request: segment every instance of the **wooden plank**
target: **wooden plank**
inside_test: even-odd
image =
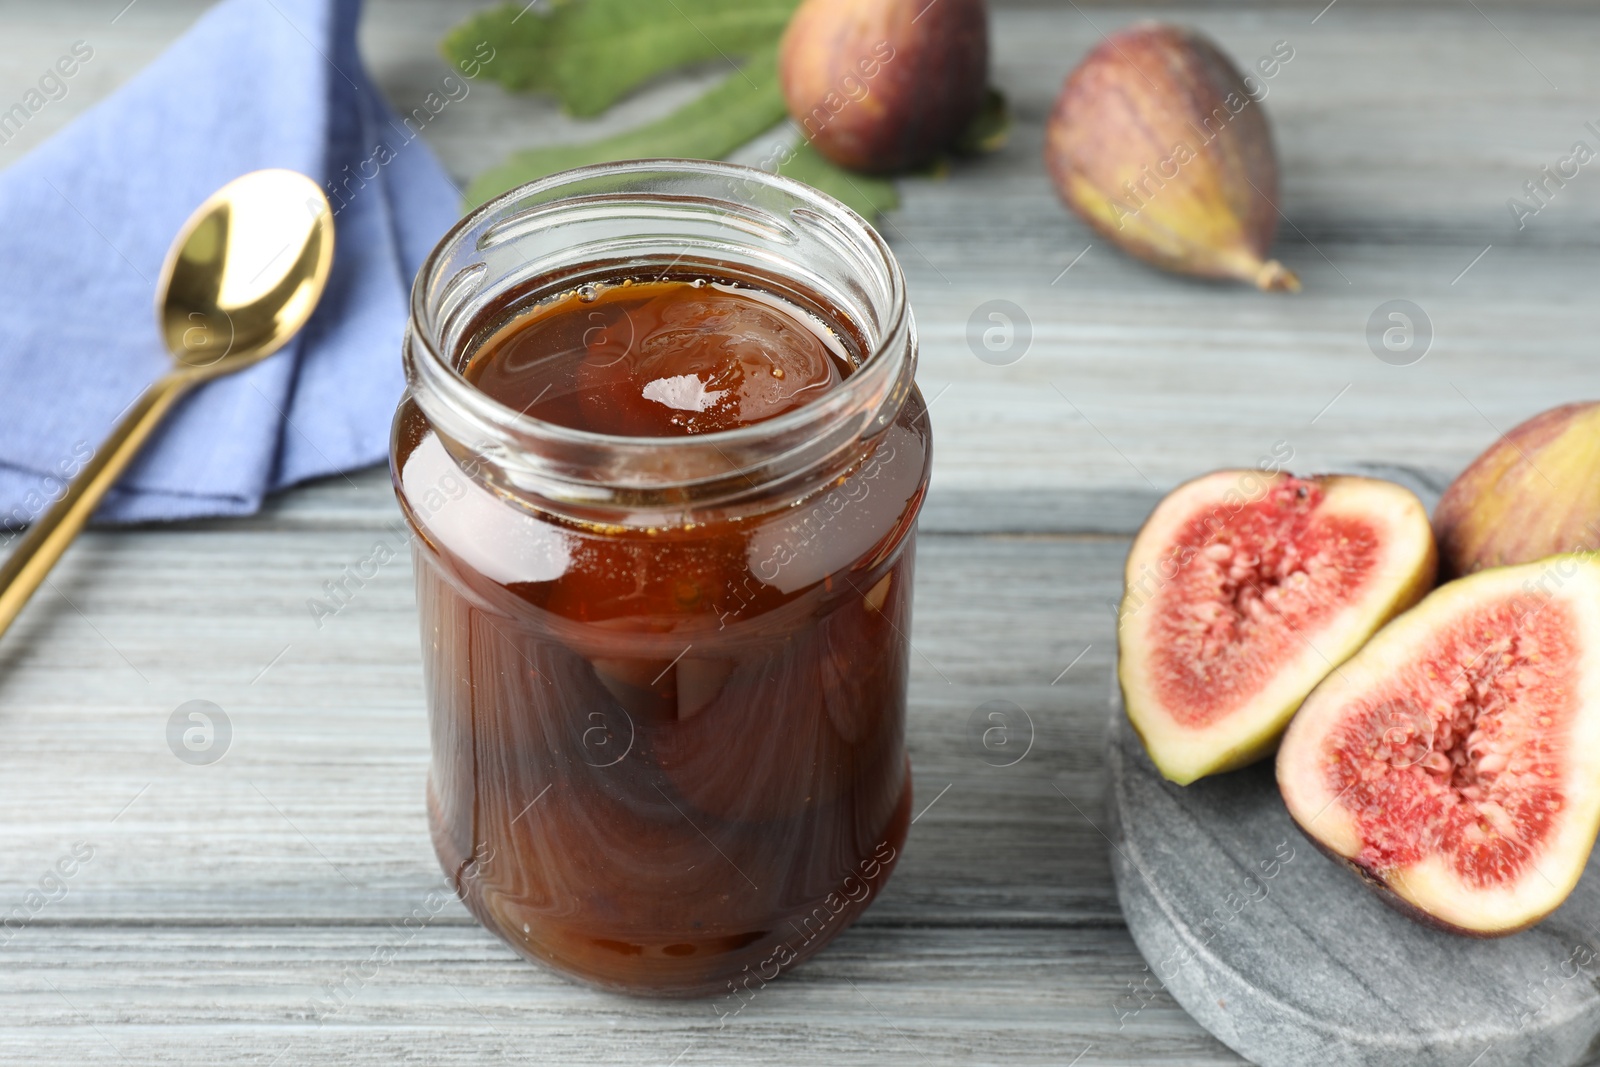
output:
[[[1286,212],[1309,238],[1390,243],[1422,237],[1455,245],[1511,237],[1505,200],[1582,136],[1600,80],[1584,49],[1590,14],[1582,3],[1464,7],[1455,4],[1365,5],[1345,0],[1313,23],[1315,5],[1285,2],[1242,9],[1157,6],[1155,12],[1204,29],[1247,66],[1279,40],[1290,41],[1296,56],[1269,84],[1268,111],[1274,118],[1285,164]],[[47,105],[0,154],[0,162],[17,158],[143,66],[207,7],[202,0],[143,0],[112,23],[101,0],[61,0],[48,6],[7,3],[8,49],[0,61],[0,90],[18,98],[74,39],[88,40],[97,50],[64,99]],[[424,132],[457,176],[470,176],[522,144],[593,137],[669,110],[719,72],[710,69],[694,79],[668,79],[594,123],[575,123],[545,101],[510,95],[483,83]],[[997,5],[995,38],[996,80],[1011,93],[1020,121],[1016,144],[1031,161],[1046,111],[1068,68],[1107,31],[1131,20],[1125,8],[1101,5]],[[474,1],[384,0],[370,4],[361,35],[371,69],[395,106],[409,111],[449,72],[435,47],[442,32],[482,5]],[[1039,190],[1043,169],[1012,166],[1010,152],[987,169],[1007,171],[999,181],[981,165],[960,168],[956,191],[933,202],[950,209],[926,217],[989,236],[978,244],[1006,254],[1013,246],[992,240],[1016,189]],[[1580,177],[1562,190],[1520,238],[1552,245],[1595,244],[1600,216],[1600,189]],[[1042,216],[1014,227],[1022,234],[1040,235]],[[969,195],[982,180],[987,196]]]
[[[904,181],[905,206],[884,224],[912,280],[939,443],[919,573],[910,737],[922,815],[885,897],[836,946],[719,1029],[711,1005],[644,1003],[590,995],[521,962],[451,905],[336,1017],[316,1022],[313,997],[393,937],[392,925],[439,885],[420,802],[427,747],[408,566],[394,563],[319,631],[304,603],[381,538],[399,544],[383,471],[340,477],[283,498],[254,520],[89,536],[0,647],[1,910],[29,910],[0,973],[0,1062],[480,1062],[487,1053],[540,1062],[827,1062],[1220,1064],[1238,1062],[1155,989],[1119,922],[1103,841],[1102,754],[1118,571],[1130,531],[1164,488],[1206,467],[1253,464],[1285,443],[1299,468],[1398,462],[1438,481],[1503,429],[1590,379],[1590,253],[1600,241],[1600,180],[1580,176],[1518,234],[1503,201],[1581,134],[1600,80],[1584,47],[1596,23],[1581,7],[1366,6],[1345,0],[1312,22],[1317,4],[1154,9],[1205,29],[1246,61],[1282,38],[1298,50],[1268,97],[1285,158],[1286,258],[1309,283],[1301,298],[1274,298],[1155,276],[1094,241],[1055,203],[1038,158],[1044,118],[1065,69],[1130,8],[998,5],[997,72],[1019,115],[1011,146],[942,179]],[[3,5],[0,106],[18,96],[73,39],[91,40],[96,60],[0,154],[4,165],[132,75],[206,8],[202,0],[62,1]],[[597,134],[665,111],[720,73],[712,67],[635,97],[596,125],[481,83],[426,134],[454,174],[465,177],[523,144]],[[444,76],[437,36],[478,3],[372,2],[362,42],[385,93],[404,110]],[[1434,351],[1413,367],[1388,366],[1369,351],[1364,326],[1377,304],[1400,296],[1424,306],[1438,330]],[[235,730],[228,756],[211,768],[181,764],[166,747],[168,716],[193,698],[220,704]],[[966,340],[973,310],[996,297],[1020,304],[1033,324],[1033,349],[1011,367],[980,362]],[[1035,747],[1013,768],[987,766],[967,733],[973,709],[999,698],[1029,711]],[[24,902],[78,841],[96,848],[57,900],[37,908]]]
[[[317,628],[305,602],[382,537],[402,549],[402,539],[386,531],[236,531],[95,534],[78,547],[0,649],[0,822],[14,847],[0,853],[0,885],[27,886],[38,880],[66,842],[89,841],[100,853],[50,917],[84,922],[350,919],[405,912],[438,878],[422,808],[427,742],[409,564],[404,556],[361,589],[349,608]],[[872,919],[891,924],[1070,926],[1118,921],[1101,836],[1084,818],[1100,819],[1101,759],[1117,572],[1126,544],[1119,540],[929,538],[921,543],[910,732],[919,808],[939,800],[918,823],[906,861]],[[180,704],[196,698],[215,702],[231,720],[232,742],[223,763],[184,765],[168,750],[167,719]],[[996,698],[1025,708],[1036,730],[1030,756],[1014,768],[991,768],[967,732],[975,708]]]
[[[95,851],[5,947],[11,963],[0,980],[0,1062],[12,1055],[86,1063],[107,1052],[86,1018],[131,1062],[210,1061],[222,1053],[261,1063],[292,1043],[290,1062],[391,1062],[400,1049],[433,1062],[460,1062],[493,1050],[533,1046],[557,1062],[665,1062],[702,1039],[689,1062],[732,1063],[782,1055],[801,1034],[839,1064],[877,1057],[934,1063],[1063,1063],[1095,1043],[1090,1063],[1233,1063],[1168,1001],[1128,992],[1144,977],[1112,899],[1104,838],[1101,771],[1115,574],[1126,544],[1118,538],[922,538],[910,737],[921,814],[891,887],[856,930],[794,981],[772,988],[723,1032],[708,1004],[660,1005],[592,997],[517,960],[453,903],[333,1020],[307,1019],[317,993],[394,936],[390,928],[442,883],[427,839],[421,793],[427,751],[407,564],[386,569],[317,632],[303,601],[384,531],[340,528],[214,529],[88,535],[0,650],[0,822],[11,846],[0,855],[0,883],[17,905],[75,842]],[[179,702],[200,697],[223,707],[235,732],[225,760],[207,768],[182,764],[167,750],[166,719]],[[1027,708],[1036,730],[1029,755],[1011,768],[986,765],[967,730],[973,708],[999,698]]]
[[[245,926],[51,931],[49,939],[11,945],[0,991],[8,1010],[0,1028],[0,1062],[391,1064],[406,1059],[442,1065],[494,1062],[723,1065],[796,1062],[836,1064],[1064,1064],[1181,1067],[1243,1063],[1199,1029],[1161,992],[1136,1000],[1127,988],[1144,977],[1137,953],[1123,929],[982,931],[856,927],[810,965],[749,997],[743,1010],[714,1001],[652,1002],[591,993],[534,970],[478,928],[436,922],[413,934],[382,925],[330,928]],[[393,952],[383,967],[367,963],[380,949]],[[326,989],[343,983],[347,993],[337,997]]]
[[[1558,247],[1600,241],[1600,184],[1584,173],[1556,193],[1551,206],[1518,234],[1505,204],[1545,164],[1554,164],[1584,132],[1600,82],[1584,44],[1592,16],[1584,10],[1450,5],[1368,8],[1340,3],[1312,25],[1320,5],[1156,8],[1153,14],[1202,29],[1247,68],[1284,40],[1295,55],[1268,84],[1266,102],[1282,155],[1288,244],[1297,242],[1294,227],[1314,242],[1475,244],[1516,240]],[[910,262],[926,235],[928,260],[945,271],[969,272],[966,251],[1000,262],[1055,263],[1050,278],[1070,260],[1033,255],[1083,231],[1053,204],[1039,155],[1043,123],[1067,72],[1105,33],[1135,22],[1135,13],[1116,7],[1059,4],[995,12],[995,80],[1010,96],[1018,121],[1010,148],[991,160],[958,166],[948,181],[908,181],[904,187],[923,194],[894,217],[890,235]],[[505,94],[495,85],[478,84],[457,112],[443,112],[424,132],[453,172],[464,179],[500,161],[513,145],[589,139],[665,113],[726,69],[718,65],[693,79],[669,79],[595,121],[572,121],[546,100]],[[408,0],[373,7],[362,34],[370,67],[391,101],[405,111],[436,88],[445,70],[431,48],[461,9]]]
[[[1288,219],[1280,253],[1306,277],[1307,292],[1292,298],[1161,277],[1092,238],[1056,203],[1039,157],[1044,119],[1066,67],[1106,29],[1128,20],[1122,9],[1004,9],[996,14],[996,79],[1010,92],[1019,120],[1011,143],[1000,155],[956,167],[946,180],[905,179],[905,205],[883,224],[910,275],[923,343],[922,381],[939,435],[930,524],[949,530],[1131,530],[1161,491],[1207,468],[1246,465],[1289,448],[1300,470],[1343,469],[1362,462],[1397,463],[1448,476],[1512,424],[1574,395],[1574,383],[1588,381],[1598,313],[1587,289],[1592,250],[1600,241],[1600,181],[1580,174],[1519,234],[1503,202],[1582,135],[1600,79],[1585,50],[1593,17],[1567,10],[1487,10],[1494,24],[1468,6],[1383,11],[1340,4],[1313,25],[1306,11],[1284,8],[1183,10],[1182,15],[1246,59],[1286,38],[1298,51],[1273,82],[1267,103],[1282,142]],[[0,85],[21,86],[60,42],[96,26],[98,55],[65,99],[46,108],[0,158],[10,158],[129,75],[191,18],[195,5],[144,0],[112,26],[97,8],[78,1],[17,14],[18,48],[0,66]],[[598,123],[574,123],[544,101],[509,95],[482,80],[425,132],[455,174],[470,175],[519,145],[595,135],[665,111],[718,73],[712,69],[635,96]],[[387,96],[404,110],[448,73],[434,46],[440,33],[473,6],[394,0],[372,5],[362,33],[370,63]],[[1430,353],[1414,367],[1384,364],[1369,349],[1368,321],[1380,304],[1399,297],[1421,305],[1437,333]],[[1011,367],[980,362],[968,341],[975,312],[993,298],[1017,303],[1032,323],[1032,349]]]
[[[1302,10],[1192,10],[1182,14],[1246,60],[1288,39],[1297,55],[1272,83],[1268,103],[1282,145],[1286,216],[1281,254],[1306,277],[1307,293],[1287,298],[1157,276],[1091,236],[1057,204],[1040,159],[1044,118],[1067,67],[1107,29],[1127,19],[1120,11],[1006,10],[996,16],[997,79],[1010,94],[1019,120],[1009,147],[993,158],[958,166],[945,181],[904,180],[905,205],[883,224],[911,279],[923,344],[922,381],[939,435],[930,521],[943,528],[1130,530],[1158,494],[1203,469],[1254,463],[1287,447],[1302,470],[1344,469],[1363,462],[1400,463],[1439,475],[1452,473],[1509,426],[1572,395],[1572,382],[1587,380],[1596,312],[1585,294],[1589,250],[1600,240],[1600,181],[1574,180],[1524,232],[1514,231],[1504,201],[1580,136],[1600,79],[1580,44],[1588,16],[1540,11],[1491,21],[1468,8],[1374,12],[1340,7],[1313,25]],[[486,85],[451,122],[429,130],[444,159],[470,174],[508,140],[570,139],[598,131]],[[1416,366],[1393,367],[1372,354],[1367,324],[1379,305],[1399,297],[1421,305],[1438,337]],[[1010,299],[1032,320],[1032,349],[1013,366],[995,367],[976,359],[969,339],[981,304]],[[415,64],[385,66],[380,56],[404,54],[395,24],[372,24],[369,51],[391,99],[412,99],[429,84]],[[676,100],[670,91],[630,101],[627,123]],[[1516,34],[1537,41],[1535,68],[1517,54]],[[1510,43],[1495,26],[1515,26]]]

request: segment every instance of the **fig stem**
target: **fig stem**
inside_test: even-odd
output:
[[[1278,291],[1299,292],[1302,287],[1297,275],[1276,260],[1271,260],[1261,265],[1254,278],[1254,282],[1261,291]]]

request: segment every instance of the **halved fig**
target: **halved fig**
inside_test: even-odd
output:
[[[1567,554],[1524,566],[1493,569],[1445,585],[1389,625],[1310,695],[1288,730],[1276,763],[1279,787],[1290,814],[1313,842],[1354,869],[1402,911],[1436,926],[1483,938],[1513,933],[1544,918],[1568,896],[1584,868],[1600,823],[1600,561]]]
[[[1425,509],[1413,493],[1394,483],[1354,476],[1297,477],[1254,470],[1224,470],[1204,476],[1177,488],[1159,504],[1134,540],[1127,563],[1118,627],[1120,680],[1126,712],[1161,774],[1179,784],[1251,763],[1271,753],[1302,700],[1327,673],[1354,653],[1383,623],[1413,604],[1434,584],[1437,556]]]

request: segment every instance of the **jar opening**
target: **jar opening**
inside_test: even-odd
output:
[[[405,360],[410,393],[452,453],[507,489],[555,501],[647,507],[692,497],[698,501],[747,492],[822,465],[892,423],[912,385],[915,366],[915,331],[900,270],[881,235],[844,205],[796,181],[734,164],[679,160],[644,160],[573,170],[515,189],[484,205],[458,223],[426,260],[413,289]],[[627,436],[565,426],[518,411],[478,389],[462,372],[486,321],[562,291],[607,280],[700,276],[720,278],[789,299],[848,336],[855,370],[825,395],[769,419],[732,429],[672,437]]]
[[[511,297],[469,333],[465,356],[457,362],[468,382],[503,405],[555,425],[615,436],[656,439],[709,434],[759,424],[815,402],[841,385],[862,362],[862,339],[821,308],[810,307],[785,285],[756,286],[707,271],[680,273],[677,269],[640,276],[604,277],[549,293]]]

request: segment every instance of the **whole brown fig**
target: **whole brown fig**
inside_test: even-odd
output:
[[[1278,170],[1270,130],[1262,107],[1228,57],[1197,33],[1158,23],[1142,23],[1109,36],[1068,76],[1048,125],[1044,156],[1060,195],[1091,227],[1135,257],[1168,270],[1210,278],[1248,280],[1264,290],[1299,290],[1298,277],[1266,255],[1277,229]]]
[[[1600,402],[1579,402],[1548,410],[1504,433],[1448,487],[1436,508],[1433,523],[1447,577],[1470,574],[1481,569],[1536,561],[1555,554],[1600,549]]]
[[[839,166],[868,173],[900,172],[928,165],[953,148],[984,108],[988,72],[988,24],[985,0],[804,0],[791,21],[779,47],[779,78],[791,116],[819,151]]]

